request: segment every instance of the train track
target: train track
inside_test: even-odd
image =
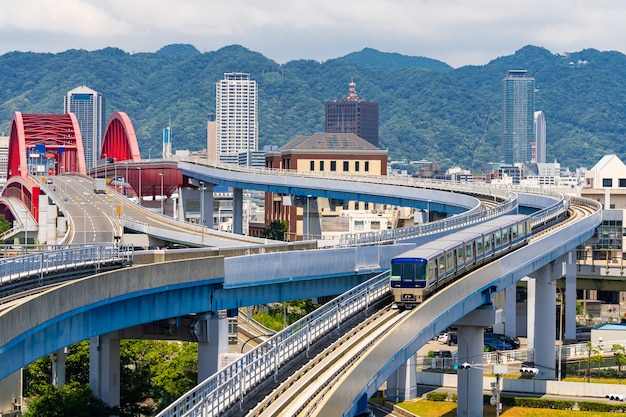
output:
[[[365,352],[379,340],[381,336],[394,326],[406,313],[387,306],[362,323],[303,366],[255,407],[247,416],[264,417],[305,416],[314,410],[315,406],[328,390],[332,389],[334,384],[340,379],[344,371]]]

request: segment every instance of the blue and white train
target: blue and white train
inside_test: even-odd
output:
[[[507,215],[475,225],[434,240],[404,253],[392,259],[390,279],[395,305],[400,308],[410,308],[424,301],[429,295],[474,269],[515,249],[527,244],[531,236],[531,218],[525,215]]]

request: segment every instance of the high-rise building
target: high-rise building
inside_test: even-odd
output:
[[[94,167],[100,156],[100,152],[103,138],[106,121],[104,116],[105,108],[105,101],[101,94],[85,86],[80,86],[68,92],[64,99],[64,113],[74,113],[77,119],[81,134],[85,158],[86,169],[88,170]]]
[[[534,133],[535,79],[526,76],[527,70],[510,70],[502,81],[503,91],[503,126],[502,159],[504,163],[511,164],[528,162],[532,161],[532,150],[535,139]]]
[[[256,81],[250,79],[250,75],[246,73],[224,73],[224,79],[216,83],[216,156],[218,160],[226,162],[238,157],[239,152],[258,151],[258,93]]]
[[[543,111],[536,111],[534,114],[535,147],[534,155],[534,159],[532,162],[542,163],[546,163],[546,123],[545,116]]]
[[[357,96],[356,89],[356,84],[353,79],[349,84],[349,97],[325,103],[325,133],[353,133],[369,142],[378,148],[378,132],[379,124],[378,119],[379,107],[377,102],[372,102],[361,99]]]

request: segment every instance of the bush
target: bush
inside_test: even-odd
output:
[[[626,405],[622,404],[613,404],[593,402],[578,402],[578,406],[581,411],[604,412],[626,412]]]
[[[434,401],[441,401],[439,402],[446,401],[448,398],[448,393],[444,392],[430,392],[426,394],[426,398],[429,400]]]

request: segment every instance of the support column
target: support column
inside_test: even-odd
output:
[[[565,317],[564,319],[565,323],[564,328],[565,330],[564,339],[575,340],[576,338],[576,274],[577,266],[574,252],[567,253],[567,261],[565,269],[566,270],[565,279]]]
[[[417,391],[416,358],[414,355],[406,361],[406,363],[394,372],[387,381],[386,397],[395,402],[399,402],[409,400],[417,397]]]
[[[552,282],[553,275],[560,277],[562,269],[562,263],[553,262],[546,265],[534,273],[536,285],[534,309],[535,309],[535,317],[539,319],[535,321],[534,344],[535,366],[539,371],[535,379],[554,379],[556,375],[555,371],[556,337],[556,287]]]
[[[467,362],[472,366],[468,369],[459,369],[457,372],[457,416],[479,417],[483,416],[483,373],[484,327],[474,326],[460,326],[457,328],[458,346],[458,360],[461,364]]]
[[[52,383],[53,387],[58,388],[64,385],[66,377],[66,372],[65,368],[67,353],[66,347],[50,354],[51,361],[52,367]]]
[[[227,318],[218,313],[208,312],[198,317],[198,319],[193,325],[193,329],[198,341],[198,383],[199,383],[214,374],[221,368],[220,363],[220,355],[228,353],[228,322]]]
[[[536,298],[536,280],[532,277],[526,277],[527,285],[527,301],[526,299],[527,307],[527,349],[535,349],[535,316],[536,308],[535,310]]]
[[[459,363],[466,363],[470,364],[470,369],[458,369],[457,374],[457,415],[469,417],[483,417],[483,366],[484,340],[484,328],[501,321],[501,310],[496,310],[492,305],[486,304],[468,314],[455,324],[457,328],[458,348],[458,355],[457,359]]]
[[[239,235],[243,234],[243,189],[237,188],[233,188],[233,233]]]
[[[90,339],[90,353],[89,374],[90,388],[94,392],[95,396],[101,399],[110,406],[120,406],[120,346],[119,339],[112,337],[115,333],[97,336]]]

